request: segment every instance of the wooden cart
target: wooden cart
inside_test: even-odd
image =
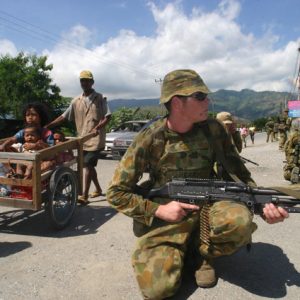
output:
[[[51,226],[57,229],[62,229],[69,223],[75,211],[77,202],[78,194],[82,194],[83,162],[83,143],[93,135],[91,134],[81,138],[71,138],[61,144],[41,150],[35,153],[26,153],[0,152],[0,163],[9,164],[18,164],[33,165],[32,175],[32,179],[23,179],[0,177],[0,185],[5,185],[8,189],[10,193],[6,196],[0,196],[0,205],[4,206],[34,210],[45,209]],[[62,152],[72,150],[74,154],[74,159],[55,166],[54,169],[41,173],[41,162],[52,158]],[[32,197],[25,199],[23,194],[26,189],[31,191]],[[0,140],[1,144],[5,140]]]

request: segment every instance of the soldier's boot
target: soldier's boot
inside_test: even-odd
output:
[[[295,184],[299,182],[299,167],[294,167],[291,172],[291,177],[290,179],[291,183]]]
[[[213,268],[213,263],[212,259],[204,258],[202,262],[200,264],[199,268],[195,273],[195,277],[197,285],[202,288],[209,288],[215,286],[217,282],[217,279],[214,267]]]

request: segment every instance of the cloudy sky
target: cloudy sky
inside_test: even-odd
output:
[[[212,91],[223,89],[240,90],[246,88],[257,90],[290,91],[295,89],[294,80],[298,72],[298,50],[300,39],[299,0],[185,0],[171,1],[123,0],[99,1],[57,0],[46,1],[34,0],[0,0],[0,55],[9,54],[13,56],[20,51],[48,56],[48,63],[52,63],[54,67],[51,76],[56,84],[60,87],[64,96],[76,96],[80,91],[78,75],[81,70],[88,69],[94,73],[96,83],[95,88],[105,94],[109,99],[122,98],[159,98],[160,81],[168,71],[180,68],[191,68],[198,71]]]

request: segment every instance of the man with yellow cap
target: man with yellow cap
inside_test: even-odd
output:
[[[109,121],[111,114],[105,97],[95,91],[92,87],[94,83],[93,74],[89,71],[85,70],[80,73],[80,83],[83,93],[72,100],[70,105],[64,113],[46,126],[47,127],[52,127],[59,124],[65,120],[74,121],[76,126],[77,132],[79,136],[84,136],[91,132],[95,132],[95,136],[84,143],[83,148],[85,174],[83,195],[79,196],[78,201],[82,204],[88,204],[88,197],[96,197],[102,195],[102,190],[99,183],[95,166],[96,167],[100,151],[104,149],[105,145],[105,126]],[[89,189],[92,181],[97,189],[89,195]]]
[[[235,174],[244,182],[254,185],[249,172],[233,148],[230,140],[223,126],[214,119],[208,119],[208,109],[209,101],[207,97],[209,90],[201,78],[195,71],[184,69],[170,72],[165,76],[162,86],[160,102],[165,105],[169,113],[165,118],[161,118],[139,133],[125,154],[116,170],[107,192],[107,199],[113,207],[134,219],[134,232],[138,237],[137,246],[132,257],[132,262],[140,289],[145,299],[162,299],[174,295],[180,286],[185,257],[189,248],[196,245],[199,260],[195,274],[195,278],[198,285],[203,288],[211,287],[216,284],[217,278],[211,261],[215,257],[231,254],[251,241],[252,232],[256,229],[256,225],[252,222],[253,215],[244,205],[236,202],[222,201],[215,203],[208,208],[209,224],[202,218],[203,212],[198,206],[179,202],[172,199],[154,198],[150,200],[136,193],[135,188],[144,171],[149,170],[150,180],[144,184],[151,188],[158,188],[175,178],[213,178],[213,167],[216,160],[216,146],[222,151],[228,165],[232,165]],[[272,205],[267,205],[264,209],[264,214],[267,222],[272,223],[281,221],[288,216],[287,212]],[[208,241],[204,243],[198,232],[202,223],[211,229],[207,231]]]

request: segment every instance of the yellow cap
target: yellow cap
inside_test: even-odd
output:
[[[82,71],[80,73],[80,79],[89,79],[93,80],[93,75],[90,71],[86,70]]]

